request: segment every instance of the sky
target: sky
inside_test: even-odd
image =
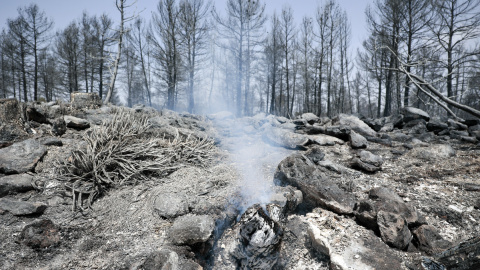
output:
[[[0,0],[0,29],[6,28],[7,18],[15,18],[18,14],[17,8],[27,6],[31,3],[35,3],[46,13],[47,17],[51,18],[55,23],[54,27],[55,31],[65,28],[71,21],[80,19],[83,11],[87,11],[88,15],[99,15],[106,12],[114,21],[118,21],[120,16],[115,6],[115,0]],[[365,10],[368,4],[373,2],[373,0],[337,0],[337,2],[347,12],[351,25],[351,51],[353,55],[367,36],[365,17]],[[271,16],[275,10],[279,13],[284,5],[290,5],[294,11],[297,27],[301,22],[302,18],[306,15],[311,17],[315,16],[316,7],[324,1],[318,0],[262,0],[266,5],[266,13]],[[150,19],[152,11],[155,11],[158,0],[137,0],[137,11],[141,11],[140,16]],[[225,14],[226,0],[212,0],[219,12]]]

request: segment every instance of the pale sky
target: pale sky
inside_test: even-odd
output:
[[[115,0],[0,0],[0,28],[6,28],[6,23],[8,18],[14,18],[18,15],[17,8],[27,6],[31,3],[35,3],[55,22],[54,29],[57,30],[62,29],[72,21],[80,19],[83,11],[86,10],[89,15],[99,15],[106,12],[114,21],[119,21],[119,14],[115,7]],[[373,3],[373,0],[337,0],[340,6],[347,11],[351,26],[352,39],[351,40],[351,51],[353,55],[366,37],[365,9],[368,3]],[[266,5],[266,12],[270,17],[276,9],[278,13],[286,3],[292,7],[298,25],[301,21],[304,15],[315,17],[316,7],[323,1],[319,0],[262,0]],[[141,16],[147,19],[151,19],[151,12],[156,10],[157,0],[137,0],[137,10],[142,11]],[[224,12],[226,0],[213,0],[219,12]]]

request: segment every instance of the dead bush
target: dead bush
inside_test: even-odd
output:
[[[151,131],[146,135],[150,127],[147,120],[151,115],[137,113],[124,109],[119,109],[114,113],[112,118],[100,126],[96,126],[85,132],[83,138],[87,145],[74,150],[68,160],[59,162],[58,171],[59,179],[65,182],[65,187],[72,192],[73,206],[74,211],[77,207],[83,211],[82,202],[86,198],[86,208],[90,208],[93,200],[110,188],[121,185],[133,184],[151,177],[163,177],[188,164],[203,166],[207,165],[216,151],[213,141],[209,139],[196,139],[189,136],[185,137],[178,136],[171,140],[165,139],[160,133],[153,137]]]

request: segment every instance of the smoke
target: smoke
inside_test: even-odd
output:
[[[269,145],[262,140],[263,125],[270,125],[264,115],[234,119],[233,115],[223,112],[216,115],[223,115],[222,119],[217,119],[215,122],[218,130],[223,135],[221,147],[229,152],[232,164],[239,175],[238,186],[238,193],[241,198],[234,198],[241,215],[249,207],[255,204],[259,204],[264,208],[270,201],[271,197],[274,193],[274,187],[273,176],[278,163],[288,155],[290,151],[286,149]],[[224,117],[228,114],[230,117]]]

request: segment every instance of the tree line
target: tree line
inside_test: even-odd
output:
[[[219,110],[230,110],[238,116],[251,115],[262,112],[291,117],[298,113],[309,112],[330,117],[340,113],[354,113],[370,117],[388,116],[405,106],[414,106],[440,114],[445,112],[410,74],[417,76],[452,100],[479,109],[480,81],[480,0],[376,0],[365,12],[368,28],[368,35],[360,48],[354,53],[351,48],[351,24],[345,10],[334,0],[327,0],[319,4],[313,17],[305,16],[299,21],[294,18],[293,9],[288,6],[267,15],[262,0],[227,0],[225,10],[219,10],[208,0],[160,0],[150,18],[141,13],[122,20],[122,31],[107,14],[90,16],[86,11],[63,29],[53,32],[53,23],[36,3],[18,9],[18,16],[9,20],[0,35],[0,94],[4,98],[12,97],[24,101],[49,101],[68,98],[71,92],[96,92],[105,100],[110,85],[113,91],[113,102],[132,106],[138,103],[192,113],[207,113]],[[118,83],[115,84],[116,73],[114,62],[118,59]]]

